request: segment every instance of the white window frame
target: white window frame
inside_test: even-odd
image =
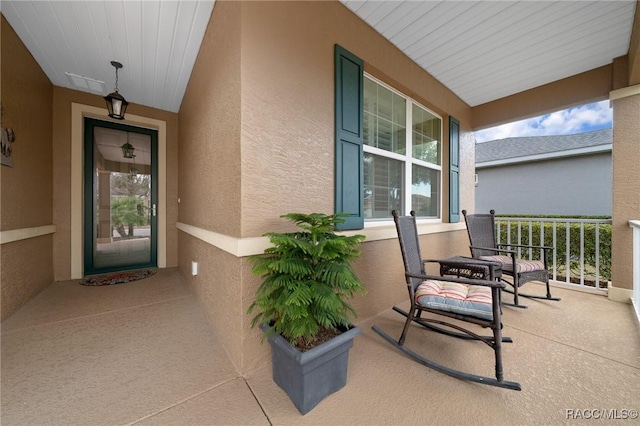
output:
[[[402,213],[408,215],[411,210],[412,204],[412,166],[413,164],[439,172],[438,193],[439,198],[438,205],[438,217],[418,217],[420,223],[442,223],[443,182],[442,169],[443,150],[444,148],[442,140],[443,126],[443,118],[439,115],[412,98],[402,93],[385,83],[365,72],[363,76],[391,91],[406,100],[406,112],[405,155],[400,154],[363,144],[363,152],[379,156],[404,162],[405,169],[405,180],[403,190],[405,191],[404,210]],[[420,160],[412,157],[412,129],[413,125],[412,112],[412,107],[414,104],[440,119],[440,133],[439,137],[440,149],[440,164],[435,164]],[[365,218],[365,227],[386,224],[393,218]]]

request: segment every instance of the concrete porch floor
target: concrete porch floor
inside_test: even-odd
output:
[[[303,417],[271,378],[270,364],[240,377],[213,333],[201,306],[176,269],[164,269],[152,277],[132,283],[102,287],[84,287],[73,281],[54,283],[2,324],[1,393],[1,425],[124,425],[137,424],[176,425],[355,425],[568,424],[567,409],[586,415],[605,409],[620,417],[628,410],[640,410],[640,329],[629,305],[613,302],[604,297],[563,289],[553,289],[562,302],[525,300],[530,309],[503,308],[504,333],[515,341],[504,346],[505,379],[520,382],[524,390],[517,392],[459,381],[421,366],[391,347],[370,329],[374,323],[395,337],[400,333],[403,317],[390,309],[375,317],[359,322],[363,332],[350,352],[348,386],[327,398]],[[492,376],[493,353],[479,342],[463,342],[414,327],[409,334],[407,345],[421,354],[454,367]],[[542,291],[541,285],[527,284],[526,290]]]

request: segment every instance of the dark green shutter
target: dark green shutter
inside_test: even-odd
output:
[[[339,229],[360,229],[364,228],[363,171],[363,61],[336,44],[335,49],[335,129],[336,133],[335,166],[335,213],[343,212],[348,214],[345,223],[340,225]]]
[[[457,223],[460,219],[460,184],[459,180],[460,172],[460,157],[459,150],[460,124],[458,120],[450,116],[449,119],[449,223]]]

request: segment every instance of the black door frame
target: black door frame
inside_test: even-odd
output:
[[[151,204],[156,206],[155,211],[159,213],[158,204],[158,130],[89,118],[84,117],[84,167],[83,174],[84,196],[83,211],[84,233],[83,237],[84,251],[84,275],[103,273],[125,270],[138,269],[148,267],[157,267],[158,241],[158,214],[150,214],[151,234],[151,254],[149,263],[138,264],[100,268],[95,268],[93,264],[93,229],[94,225],[93,220],[96,216],[94,199],[96,195],[93,173],[94,159],[94,127],[100,127],[125,131],[135,133],[149,135],[151,139]]]

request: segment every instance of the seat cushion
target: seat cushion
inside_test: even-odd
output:
[[[466,285],[452,282],[428,280],[421,283],[416,290],[415,296],[417,304],[426,308],[439,310],[458,314],[472,316],[486,320],[493,320],[491,288],[482,286]]]
[[[533,271],[544,270],[544,262],[542,261],[528,260],[516,259],[516,273],[531,272]],[[492,261],[501,263],[503,271],[513,272],[512,258],[510,256],[496,255],[491,256],[480,256],[479,259]]]

